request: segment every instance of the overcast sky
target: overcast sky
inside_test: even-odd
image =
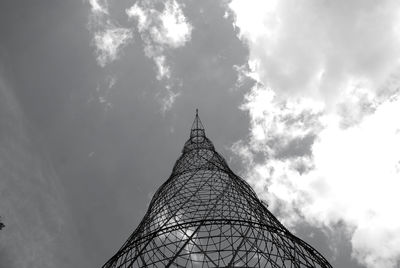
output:
[[[2,0],[0,4],[0,216],[6,227],[0,231],[0,268],[39,268],[99,267],[116,252],[140,222],[155,191],[167,179],[188,135],[197,107],[208,136],[235,172],[249,182],[275,215],[293,232],[319,250],[337,268],[397,268],[400,264],[400,161],[400,2],[368,0],[163,0],[84,0],[72,1],[58,0],[22,1]]]

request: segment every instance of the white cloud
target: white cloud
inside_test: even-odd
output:
[[[398,29],[400,25],[398,21],[399,1],[307,1],[301,2],[290,0],[279,1],[247,0],[234,0],[230,5],[236,16],[235,25],[240,28],[240,36],[248,43],[250,50],[250,62],[262,82],[280,93],[280,95],[306,94],[315,98],[322,98],[329,104],[335,104],[337,95],[348,82],[355,79],[368,80],[369,87],[373,89],[380,85],[399,62],[400,48]]]
[[[170,69],[170,68],[166,63],[166,57],[163,55],[159,55],[161,56],[156,56],[154,57],[154,61],[156,65],[157,69],[157,74],[156,78],[159,80],[165,78],[169,79],[171,74]]]
[[[162,52],[167,47],[172,48],[176,48],[184,46],[190,40],[191,36],[192,26],[187,21],[179,4],[174,0],[169,0],[165,2],[163,11],[161,12],[156,9],[153,2],[145,2],[137,3],[125,11],[130,18],[135,18],[138,22],[137,26],[140,33],[147,46],[151,46],[150,50],[157,54],[157,52]],[[155,45],[160,51],[153,51]]]
[[[108,14],[108,5],[106,1],[107,0],[102,1],[98,0],[89,0],[89,3],[91,7],[91,11],[96,14]]]
[[[128,42],[133,38],[131,30],[125,28],[121,28],[115,27],[109,24],[104,31],[99,31],[94,34],[94,44],[96,48],[97,60],[98,64],[103,67],[108,63],[113,61],[117,59],[121,49],[128,44]]]
[[[233,148],[247,163],[249,181],[260,195],[269,201],[271,209],[283,215],[286,224],[295,224],[302,216],[312,224],[330,226],[340,221],[345,223],[350,231],[354,257],[367,267],[382,268],[395,268],[400,259],[400,216],[395,210],[400,198],[396,191],[400,188],[400,122],[396,117],[400,112],[400,83],[398,78],[400,53],[399,19],[400,3],[396,1],[323,1],[254,1],[234,0],[229,4],[236,17],[235,26],[240,28],[239,37],[249,45],[249,75],[259,83],[248,93],[242,108],[249,113],[251,124],[249,139],[238,142]]]
[[[180,92],[176,93],[171,90],[170,88],[171,87],[167,85],[166,90],[167,91],[162,93],[164,93],[164,96],[159,96],[161,95],[160,93],[158,97],[161,105],[161,112],[164,114],[169,110],[171,109],[177,97],[179,97],[181,93]]]
[[[97,62],[101,67],[105,67],[109,63],[117,60],[122,49],[132,41],[133,37],[132,31],[127,28],[117,26],[110,18],[107,1],[89,0],[89,3],[91,7],[91,13],[88,26],[93,35],[92,43],[95,48]]]
[[[88,0],[90,7],[90,12],[88,24],[88,29],[93,37],[91,41],[91,44],[94,48],[97,64],[102,67],[106,67],[110,63],[119,59],[123,50],[133,39],[133,33],[131,29],[119,26],[113,19],[109,11],[108,0]],[[100,85],[97,86],[93,95],[88,101],[89,102],[96,100],[102,105],[104,106],[106,111],[112,107],[112,104],[109,99],[110,91],[116,82],[116,78],[112,75],[109,75],[100,83],[104,85]]]
[[[157,38],[157,42],[166,44],[174,48],[180,47],[190,40],[192,26],[187,22],[182,10],[175,0],[166,2],[164,11],[161,15],[160,18],[163,27],[162,34],[158,34]]]
[[[156,79],[165,84],[166,91],[157,94],[158,101],[162,104],[161,110],[163,114],[171,108],[175,100],[181,94],[176,90],[180,85],[179,79],[171,77],[173,71],[169,63],[168,54],[169,50],[177,49],[186,45],[191,40],[191,33],[193,28],[184,15],[183,10],[183,6],[175,0],[168,0],[164,2],[156,1],[138,1],[131,7],[125,10],[127,16],[136,22],[136,27],[144,45],[144,52],[146,56],[154,61],[156,75]],[[122,27],[113,19],[113,15],[110,13],[109,2],[106,0],[88,0],[90,7],[90,13],[88,27],[93,36],[92,44],[95,49],[97,63],[102,67],[106,66],[110,63],[119,59],[123,50],[133,39],[133,30],[129,27]],[[100,98],[100,103],[110,103],[107,99]]]
[[[165,2],[162,12],[156,9],[154,1],[146,1],[138,2],[130,8],[126,10],[128,17],[135,19],[137,22],[137,28],[146,47],[144,48],[146,56],[153,59],[157,68],[157,80],[170,79],[170,68],[168,65],[165,55],[165,50],[178,48],[183,46],[190,40],[191,36],[192,27],[187,21],[179,4],[174,0],[169,0]]]
[[[145,55],[153,60],[155,64],[157,73],[157,80],[164,80],[167,84],[165,92],[157,95],[164,95],[158,99],[162,105],[161,110],[163,114],[171,108],[176,99],[180,94],[171,90],[172,86],[175,88],[176,86],[171,78],[171,70],[165,52],[170,49],[176,49],[185,45],[191,38],[192,27],[185,17],[181,6],[174,0],[169,0],[165,2],[162,11],[157,10],[155,1],[141,1],[136,3],[126,11],[128,17],[137,20],[137,28],[145,45],[144,49]]]
[[[361,123],[344,129],[340,125],[341,117],[333,115],[320,117],[320,122],[326,126],[320,131],[311,123],[305,130],[302,123],[298,126],[292,125],[293,131],[288,130],[300,138],[307,130],[318,132],[318,137],[312,148],[312,155],[297,156],[292,158],[279,159],[274,155],[279,148],[269,148],[267,144],[279,135],[279,124],[285,124],[283,113],[287,112],[295,116],[295,113],[285,108],[281,110],[272,110],[268,107],[276,105],[272,102],[250,101],[244,108],[248,110],[252,119],[252,133],[250,145],[237,144],[235,150],[250,163],[249,179],[260,195],[269,200],[272,209],[279,209],[286,218],[286,224],[292,224],[298,220],[297,209],[310,222],[328,226],[343,220],[353,231],[352,238],[353,256],[369,267],[394,267],[400,258],[400,216],[395,210],[396,204],[400,204],[400,196],[397,192],[400,187],[400,151],[394,148],[400,148],[400,123],[393,120],[393,116],[400,113],[400,97],[381,103],[375,112],[365,117]],[[267,152],[271,149],[270,157],[258,163],[252,159],[255,151]],[[299,172],[299,166],[309,168],[305,173]],[[290,141],[294,137],[285,137],[284,141]],[[268,113],[270,117],[265,117],[262,113]],[[265,137],[267,131],[270,137]]]

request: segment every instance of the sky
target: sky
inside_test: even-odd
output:
[[[400,216],[397,212],[400,201],[400,119],[400,1],[368,0],[137,0],[19,1],[3,0],[0,4],[0,216],[6,227],[0,231],[0,268],[51,267],[101,267],[121,246],[140,222],[155,191],[168,178],[186,140],[197,108],[208,136],[233,170],[248,182],[288,229],[320,251],[335,268],[400,268]]]

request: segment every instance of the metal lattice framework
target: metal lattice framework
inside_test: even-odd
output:
[[[191,131],[189,140],[185,144],[182,154],[176,162],[170,177],[156,192],[141,223],[117,253],[105,264],[103,268],[117,267],[121,268],[140,267],[290,267],[296,268],[309,267],[331,267],[324,257],[309,245],[289,232],[270,212],[257,197],[251,187],[242,179],[233,173],[221,155],[216,152],[212,143],[206,136],[203,126],[196,111],[196,116]]]

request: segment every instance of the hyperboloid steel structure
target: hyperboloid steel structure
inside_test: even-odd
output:
[[[106,263],[102,268],[167,267],[256,267],[274,268],[332,267],[322,255],[305,242],[292,234],[277,220],[258,198],[250,186],[242,179],[232,172],[222,156],[215,150],[211,141],[206,137],[204,129],[197,112],[191,130],[189,139],[185,144],[181,155],[175,164],[172,173],[168,179],[156,192],[142,221],[118,252]]]

